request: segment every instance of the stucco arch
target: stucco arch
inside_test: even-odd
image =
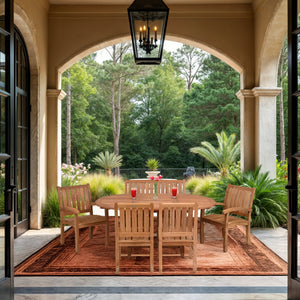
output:
[[[229,5],[197,5],[193,6],[175,5],[170,10],[166,39],[182,42],[202,49],[220,58],[238,71],[241,75],[241,88],[252,88],[254,84],[254,60],[253,37],[253,14],[251,5],[241,5],[237,6]],[[127,11],[127,7],[105,6],[83,6],[79,7],[51,6],[49,13],[49,32],[48,41],[49,47],[48,68],[48,89],[60,89],[60,80],[61,72],[84,56],[109,45],[123,41],[130,41]]]
[[[57,71],[58,84],[59,90],[61,87],[61,77],[62,73],[75,63],[81,59],[92,53],[110,46],[116,44],[124,42],[131,42],[131,36],[127,35],[103,42],[101,42],[95,45],[87,47],[86,49],[82,49],[76,53],[60,66],[58,66]],[[174,36],[170,35],[166,35],[166,40],[177,42],[195,47],[205,51],[217,57],[226,63],[242,75],[243,70],[242,66],[238,64],[235,60],[227,56],[211,46],[206,45],[203,43],[192,41],[182,37]]]
[[[268,24],[266,28],[264,36],[262,37],[261,48],[258,57],[256,72],[257,84],[255,85],[262,87],[273,87],[277,86],[277,74],[279,58],[280,52],[283,45],[284,40],[287,34],[287,1],[279,1],[276,6]]]

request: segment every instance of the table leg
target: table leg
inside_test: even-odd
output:
[[[105,231],[105,238],[106,236],[105,243],[105,247],[107,247],[109,243],[109,215],[108,211],[110,210],[106,209],[105,210],[105,216],[106,220]]]

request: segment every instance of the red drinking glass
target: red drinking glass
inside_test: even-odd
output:
[[[131,195],[134,200],[136,197],[137,189],[135,188],[131,188]]]
[[[177,193],[177,189],[178,188],[174,187],[172,189],[172,197],[175,198],[176,198]]]

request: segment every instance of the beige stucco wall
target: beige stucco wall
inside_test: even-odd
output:
[[[167,36],[172,40],[182,41],[188,44],[197,46],[219,57],[228,63],[244,75],[242,86],[252,87],[254,83],[254,77],[253,18],[251,5],[176,5],[170,7],[170,12],[167,30]],[[89,53],[108,45],[113,41],[130,40],[130,36],[127,12],[127,6],[61,6],[50,6],[49,23],[49,55],[48,88],[60,88],[60,80],[58,71],[62,71],[72,63],[79,59],[89,48]]]
[[[15,23],[24,38],[28,52],[29,58],[31,78],[30,94],[31,102],[31,143],[30,141],[31,153],[30,170],[31,176],[30,189],[31,211],[30,228],[41,228],[42,224],[41,211],[42,205],[46,198],[47,186],[46,182],[47,176],[47,169],[46,165],[47,161],[47,104],[46,100],[47,78],[48,35],[48,13],[49,5],[47,0],[41,0],[37,1],[29,0],[15,0]]]
[[[277,72],[279,56],[284,40],[287,35],[287,0],[254,0],[255,30],[255,86],[266,87],[273,87],[277,86]]]

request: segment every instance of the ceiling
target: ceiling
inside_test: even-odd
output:
[[[58,5],[127,5],[129,6],[132,2],[133,4],[133,0],[49,0],[50,5],[51,4]],[[248,4],[254,2],[251,0],[166,0],[164,1],[167,5],[186,4],[239,4]]]

